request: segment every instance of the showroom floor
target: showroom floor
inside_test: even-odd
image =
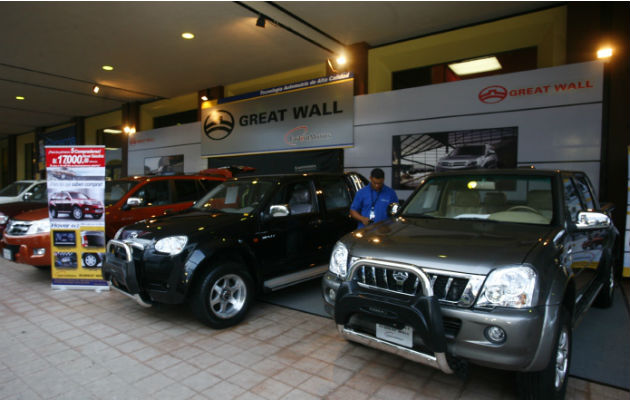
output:
[[[512,374],[473,366],[467,381],[367,348],[346,342],[338,337],[332,320],[264,303],[256,303],[248,318],[239,326],[223,331],[212,330],[199,324],[185,307],[164,306],[144,309],[117,292],[55,291],[50,289],[49,271],[0,260],[0,399],[144,399],[148,397],[163,399],[384,399],[515,399]],[[570,378],[567,399],[630,399],[629,392],[581,380]]]

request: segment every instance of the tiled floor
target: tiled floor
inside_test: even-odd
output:
[[[346,342],[339,338],[331,320],[258,302],[244,323],[232,329],[217,331],[205,327],[195,320],[186,307],[162,306],[145,310],[117,292],[55,291],[50,289],[49,271],[0,260],[0,399],[206,399],[344,399],[515,399],[512,374],[474,367],[466,381],[368,348]],[[629,392],[570,378],[568,399],[630,399]]]

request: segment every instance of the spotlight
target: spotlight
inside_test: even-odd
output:
[[[133,127],[125,126],[123,129],[124,132],[129,135],[132,135],[136,133],[136,131],[135,127]]]
[[[100,91],[100,87],[98,85],[94,85],[92,88],[92,92],[95,94],[98,94]]]
[[[264,16],[260,14],[256,22],[256,26],[263,28],[265,27],[266,20]]]
[[[600,59],[607,59],[613,56],[613,49],[609,47],[604,47],[606,48],[602,48],[597,51],[597,58]]]
[[[343,55],[341,55],[337,58],[336,63],[337,61],[337,65],[345,65],[347,61],[346,57]]]
[[[202,95],[204,96],[201,96],[201,100],[204,101],[208,101],[208,97],[206,95]]]

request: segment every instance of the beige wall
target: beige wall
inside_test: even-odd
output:
[[[563,6],[543,11],[429,36],[370,50],[368,54],[368,93],[382,92],[391,90],[392,73],[396,71],[482,56],[515,49],[538,46],[538,68],[561,65],[565,63],[566,55],[566,7]]]
[[[122,110],[118,110],[116,111],[91,117],[85,119],[85,145],[93,145],[97,143],[97,131],[102,129],[120,127],[122,124]]]
[[[35,143],[35,133],[33,132],[28,134],[20,135],[16,139],[17,161],[17,180],[25,179],[25,162],[24,145],[30,143]]]

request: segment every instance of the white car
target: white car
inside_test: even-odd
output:
[[[0,204],[13,202],[26,201],[35,193],[42,190],[46,191],[46,180],[19,180],[21,181],[16,181],[1,189],[0,190]]]

